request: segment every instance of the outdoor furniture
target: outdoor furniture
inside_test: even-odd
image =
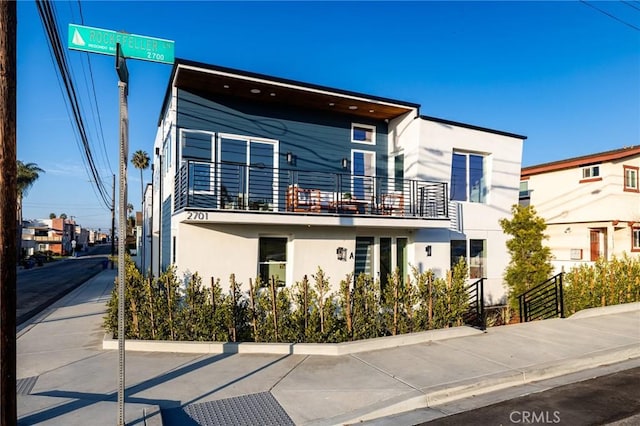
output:
[[[316,189],[309,189],[301,188],[297,185],[290,185],[288,189],[287,198],[287,211],[300,212],[319,212],[321,208],[321,198],[320,191]]]
[[[381,210],[383,215],[404,215],[404,195],[401,193],[397,193],[389,193],[381,195]]]

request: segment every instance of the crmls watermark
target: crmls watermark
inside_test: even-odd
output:
[[[512,411],[509,416],[510,421],[515,424],[558,424],[561,420],[559,411],[531,411],[523,410],[521,411]]]

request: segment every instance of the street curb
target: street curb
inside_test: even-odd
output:
[[[640,302],[633,302],[629,303],[600,307],[590,308],[579,311],[569,317],[570,320],[577,319],[587,318],[605,315],[610,315],[629,312],[634,311],[640,311]]]
[[[467,326],[457,327],[383,337],[358,341],[339,343],[266,343],[244,342],[239,343],[229,342],[186,342],[139,340],[125,340],[125,351],[164,352],[200,354],[250,354],[313,355],[339,356],[384,349],[468,336],[480,335],[486,332]],[[113,338],[111,332],[104,335],[102,349],[109,350],[118,349],[118,340]]]
[[[612,349],[592,352],[582,357],[566,359],[560,361],[550,362],[521,369],[514,369],[481,378],[470,379],[455,383],[450,383],[438,388],[419,389],[424,394],[408,398],[401,396],[395,397],[346,414],[331,418],[310,422],[307,426],[336,425],[353,424],[398,414],[418,409],[433,408],[453,401],[553,378],[590,369],[634,359],[640,359],[640,345],[635,343]]]

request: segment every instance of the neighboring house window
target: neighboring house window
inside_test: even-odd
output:
[[[375,145],[376,141],[376,130],[375,126],[360,124],[353,123],[351,129],[351,142],[356,143],[361,143],[366,144]]]
[[[463,153],[454,153],[452,160],[450,199],[458,201],[465,201],[481,203],[486,203],[487,190],[485,172],[486,172],[485,161],[485,156],[477,154]]]
[[[638,227],[632,227],[632,246],[631,251],[634,252],[640,252],[640,226]]]
[[[593,165],[595,166],[589,166],[582,168],[582,180],[579,182],[588,182],[596,180],[600,180],[600,170],[598,165]]]
[[[264,285],[268,285],[269,279],[274,278],[277,285],[282,286],[286,285],[287,247],[287,238],[265,237],[259,238],[259,275]]]
[[[630,166],[624,166],[624,191],[635,192],[639,192],[638,179],[638,172],[639,168]]]

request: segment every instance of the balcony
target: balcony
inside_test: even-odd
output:
[[[41,242],[56,243],[60,243],[62,240],[62,236],[57,236],[54,235],[50,236],[34,236],[33,239],[34,241]]]
[[[355,215],[371,217],[404,217],[416,219],[449,219],[447,183],[409,180],[324,172],[276,169],[261,166],[232,163],[216,163],[196,161],[185,161],[178,172],[175,182],[174,211],[195,210],[234,212],[266,212],[288,214],[327,215]]]

